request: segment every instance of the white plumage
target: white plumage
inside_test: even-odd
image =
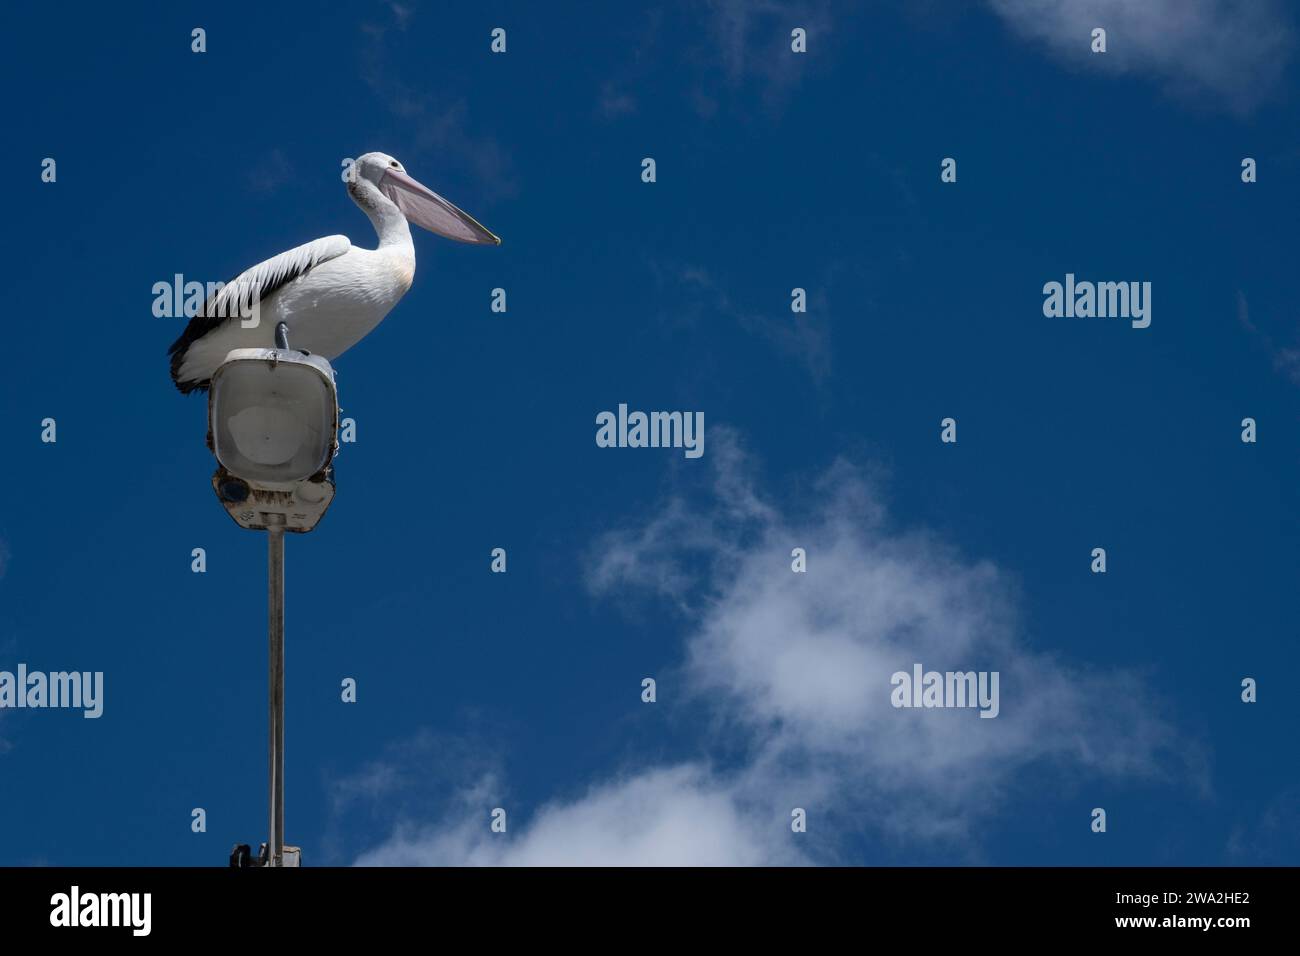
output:
[[[170,350],[172,379],[182,392],[206,389],[212,374],[233,348],[274,347],[275,328],[282,321],[290,328],[290,346],[333,360],[374,329],[412,286],[416,258],[407,219],[440,234],[463,242],[499,244],[500,240],[462,211],[406,175],[400,163],[383,153],[369,153],[356,160],[348,193],[371,220],[380,242],[374,251],[353,246],[345,235],[326,236],[279,254],[243,272],[208,300]]]

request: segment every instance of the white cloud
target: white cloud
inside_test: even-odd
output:
[[[802,862],[789,829],[778,819],[765,826],[736,793],[704,767],[690,764],[652,770],[598,786],[575,801],[554,803],[543,808],[518,835],[492,833],[488,825],[490,807],[480,800],[463,800],[457,822],[445,821],[434,827],[398,830],[389,840],[358,858],[358,865],[515,865],[642,866],[689,865],[712,866]]]
[[[1044,41],[1073,63],[1098,70],[1148,72],[1160,78],[1169,91],[1184,97],[1202,99],[1208,95],[1235,112],[1247,112],[1273,92],[1284,72],[1293,47],[1293,30],[1280,5],[1270,0],[1239,4],[1218,0],[988,0],[995,11],[1019,33],[1032,41]],[[1090,50],[1091,30],[1097,26],[1107,30],[1107,53],[1094,55]]]
[[[719,771],[708,760],[632,773],[546,806],[507,838],[488,832],[482,799],[440,814],[434,824],[403,825],[381,846],[361,857],[362,863],[600,863],[751,864],[835,860],[835,834],[865,829],[904,840],[969,840],[971,824],[997,812],[998,801],[1033,764],[1053,763],[1057,776],[1184,777],[1196,755],[1183,752],[1142,682],[1121,671],[1092,672],[1030,647],[1018,636],[1012,583],[990,563],[966,560],[938,539],[892,525],[876,488],[856,469],[838,462],[810,493],[817,506],[803,515],[783,513],[760,492],[753,479],[754,469],[729,431],[715,427],[710,440],[710,504],[699,508],[674,495],[647,523],[608,534],[592,554],[589,584],[595,594],[615,598],[639,589],[674,602],[690,628],[680,680],[713,721],[702,729],[701,752],[721,743],[745,756]],[[1001,673],[1001,714],[981,720],[974,710],[895,709],[890,703],[890,675],[915,663],[937,670],[995,670]],[[804,806],[816,827],[792,842],[790,809]],[[808,573],[791,572],[789,551],[796,545],[808,551]]]

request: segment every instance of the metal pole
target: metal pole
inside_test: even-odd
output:
[[[282,516],[273,516],[281,521],[268,525],[268,602],[269,664],[269,810],[268,866],[278,867],[283,865],[284,827],[284,532]]]

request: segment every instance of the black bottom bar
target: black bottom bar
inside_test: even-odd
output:
[[[148,936],[168,940],[221,939],[305,941],[324,934],[332,941],[374,939],[375,933],[490,931],[492,939],[659,939],[662,944],[721,933],[737,940],[755,936],[767,942],[824,939],[829,932],[867,943],[902,933],[923,948],[941,939],[1124,937],[1155,939],[1199,936],[1225,942],[1286,931],[1292,919],[1296,869],[1230,868],[999,868],[648,870],[385,870],[308,868],[294,869],[0,869],[0,921],[7,942],[34,935],[77,933],[83,941],[131,936],[145,928],[145,893]],[[117,922],[118,926],[72,926],[88,922]]]

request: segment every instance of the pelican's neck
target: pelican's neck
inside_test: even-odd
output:
[[[408,222],[399,209],[368,180],[359,178],[348,186],[349,194],[370,220],[375,229],[381,249],[387,248],[407,252],[413,260],[414,248]]]

